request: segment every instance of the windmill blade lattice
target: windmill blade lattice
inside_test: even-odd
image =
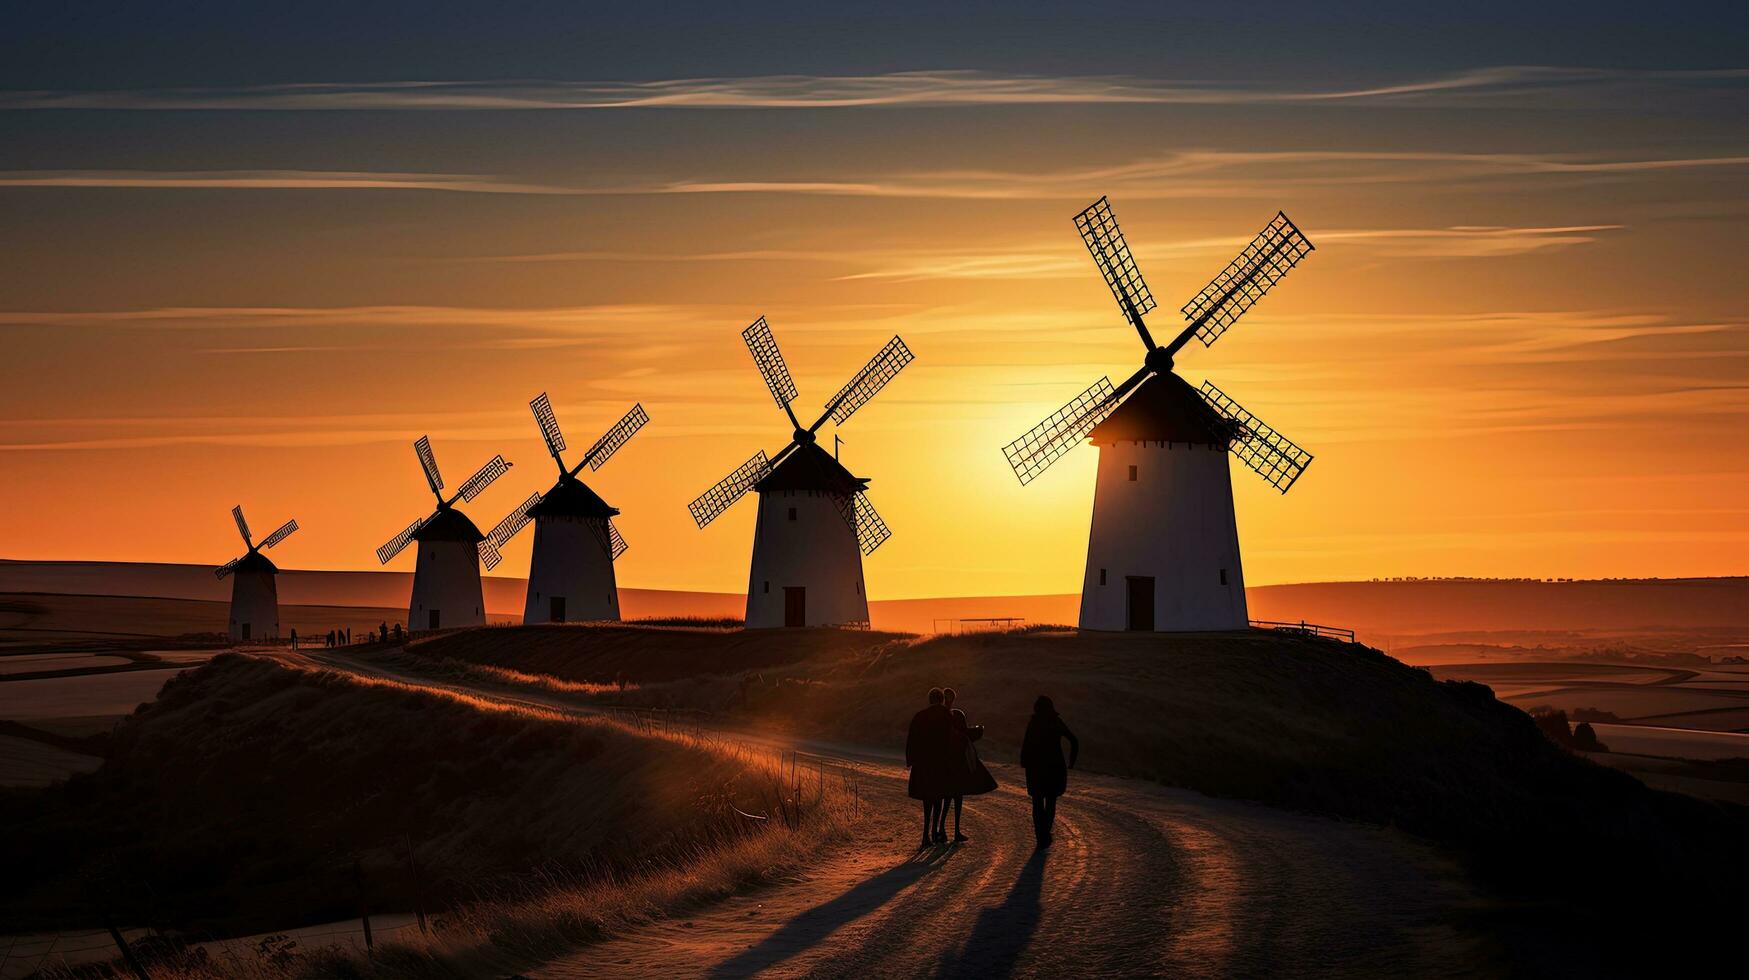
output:
[[[433,493],[441,491],[445,485],[435,460],[428,436],[422,436],[415,444],[416,454],[429,485]]]
[[[427,520],[421,517],[410,525],[387,543],[379,548],[376,553],[380,564],[386,564],[404,550]]]
[[[760,373],[778,406],[783,409],[797,398],[799,393],[779,347],[765,317],[762,316],[742,332],[743,339],[755,361]]]
[[[511,464],[507,463],[502,456],[498,454],[465,482],[461,488],[458,495],[465,501],[471,502],[509,469]]]
[[[689,504],[688,508],[698,527],[702,529],[732,505],[754,485],[771,472],[772,464],[762,449],[735,470]]]
[[[529,510],[540,502],[542,494],[534,493],[520,504],[495,526],[487,536],[494,546],[501,547],[507,543],[530,522]]]
[[[1228,266],[1182,308],[1185,319],[1192,321],[1197,338],[1208,347],[1306,256],[1315,248],[1283,212],[1279,213]]]
[[[611,560],[616,560],[628,550],[629,546],[614,523],[611,518],[605,521],[609,539],[608,549]]]
[[[598,439],[585,456],[591,470],[598,470],[638,431],[650,420],[641,403],[635,405],[625,416]]]
[[[1137,318],[1155,309],[1157,305],[1136,263],[1107,198],[1101,197],[1097,202],[1076,216],[1075,224],[1114,297],[1127,316]]]
[[[215,569],[214,573],[216,578],[221,580],[230,575],[242,559],[234,559],[222,566]]]
[[[865,405],[907,365],[914,360],[914,356],[899,336],[895,335],[831,400],[829,413],[835,423],[842,424],[861,407]]]
[[[875,509],[865,493],[859,492],[851,497],[836,499],[840,513],[856,534],[859,548],[864,556],[871,554],[893,535],[891,530]]]
[[[1108,377],[1104,377],[1025,434],[1004,448],[1004,453],[1022,485],[1029,483],[1087,436],[1090,431],[1114,411],[1118,403],[1112,383]]]
[[[272,548],[283,541],[299,529],[296,520],[290,520],[275,530],[261,542],[258,548],[263,550]]]
[[[235,505],[232,510],[233,517],[239,532],[246,545],[253,547],[251,533],[240,505]]]
[[[566,448],[566,443],[547,394],[544,392],[529,403],[544,440],[550,454],[557,458]]]
[[[1237,432],[1231,447],[1232,452],[1270,484],[1284,494],[1312,462],[1313,456],[1249,412],[1211,383],[1205,381],[1198,392],[1213,410],[1235,424]]]

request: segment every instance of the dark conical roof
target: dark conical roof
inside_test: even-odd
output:
[[[1175,374],[1168,372],[1153,376],[1136,388],[1115,411],[1090,432],[1089,439],[1098,445],[1125,442],[1174,442],[1230,445],[1233,425],[1209,407],[1196,390]]]
[[[252,572],[276,574],[279,569],[264,555],[258,551],[251,551],[238,561],[232,570],[233,574]]]
[[[754,491],[820,491],[848,495],[852,495],[865,489],[868,479],[855,477],[831,455],[814,443],[801,444],[768,475],[754,486]]]
[[[530,517],[556,516],[594,518],[609,518],[619,514],[619,510],[609,505],[584,483],[568,473],[541,497],[541,501],[528,511]]]
[[[459,541],[472,543],[484,540],[484,536],[467,516],[458,510],[448,507],[442,507],[416,532],[413,539],[418,542],[437,541]]]

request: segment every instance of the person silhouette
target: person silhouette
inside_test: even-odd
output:
[[[394,641],[397,643],[401,642],[403,635],[402,623],[398,622],[394,626]]]
[[[291,628],[290,631],[290,641],[293,651],[298,650],[298,634],[295,628]]]
[[[381,625],[379,635],[382,641],[387,642],[389,638],[389,627],[385,620]]]
[[[1021,755],[1021,765],[1025,769],[1028,793],[1031,798],[1036,841],[1039,848],[1048,848],[1052,842],[1057,799],[1066,792],[1068,769],[1075,766],[1079,751],[1079,741],[1061,719],[1049,697],[1041,695],[1037,699],[1025,732]],[[1066,767],[1061,752],[1061,741],[1064,737],[1070,742],[1070,752]]]
[[[950,794],[950,769],[951,716],[943,704],[944,694],[940,688],[932,688],[927,695],[928,705],[913,716],[908,731],[905,749],[905,761],[910,770],[908,781],[908,796],[923,803],[923,816],[921,848],[927,848],[932,842],[932,832],[947,798]],[[943,842],[946,836],[943,832],[933,842]]]
[[[963,843],[970,839],[961,829],[964,796],[977,795],[994,791],[998,784],[980,759],[974,744],[984,733],[983,726],[968,726],[966,712],[954,706],[956,693],[950,687],[944,691],[944,705],[950,709],[950,744],[951,800],[954,819],[954,843]],[[944,801],[937,818],[936,837],[938,841],[946,839],[945,826],[948,799]]]

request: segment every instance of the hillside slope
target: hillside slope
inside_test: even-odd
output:
[[[476,706],[412,690],[290,669],[266,661],[227,655],[167,682],[158,700],[140,708],[113,735],[111,757],[99,771],[46,790],[0,792],[0,866],[6,869],[0,917],[13,928],[87,925],[99,917],[98,901],[122,921],[205,931],[252,930],[344,918],[357,911],[352,861],[360,861],[371,900],[380,908],[411,909],[418,893],[432,909],[491,890],[533,872],[555,876],[641,869],[745,829],[730,807],[758,807],[765,784],[746,761],[671,740],[641,737],[609,724],[584,724]],[[418,888],[408,863],[409,845],[418,861]]]
[[[907,722],[931,686],[955,686],[972,721],[989,728],[980,750],[988,757],[1013,762],[1033,698],[1049,693],[1082,741],[1082,766],[1228,796],[1393,825],[1454,845],[1504,880],[1533,886],[1535,877],[1556,876],[1564,887],[1681,886],[1691,896],[1726,884],[1710,877],[1719,867],[1741,867],[1748,823],[1736,808],[1651,791],[1626,774],[1590,763],[1547,742],[1525,713],[1499,702],[1482,684],[1443,682],[1366,647],[1265,632],[1194,635],[1138,635],[1035,631],[827,645],[818,631],[697,632],[678,645],[672,635],[629,626],[570,627],[542,638],[540,657],[518,662],[518,630],[492,630],[454,636],[440,651],[451,664],[472,659],[469,644],[491,642],[484,662],[592,683],[613,679],[592,657],[598,648],[638,649],[646,683],[623,696],[631,703],[702,708],[775,729],[890,747],[902,745]],[[760,670],[709,668],[708,647],[783,650],[793,645],[819,650],[806,658],[772,655]]]

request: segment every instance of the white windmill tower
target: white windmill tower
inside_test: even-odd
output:
[[[295,520],[287,521],[258,544],[254,544],[241,505],[233,506],[232,515],[247,549],[245,554],[216,569],[215,576],[221,580],[233,576],[233,592],[230,606],[228,634],[232,641],[276,639],[279,633],[276,579],[278,568],[261,552],[275,546],[299,529]]]
[[[825,411],[813,425],[803,428],[790,405],[799,393],[764,317],[759,318],[742,334],[775,401],[793,425],[792,441],[773,458],[760,451],[688,506],[701,530],[752,488],[760,496],[750,574],[745,621],[746,628],[818,626],[867,626],[869,617],[860,559],[878,548],[892,533],[863,493],[869,480],[854,476],[816,443],[816,432],[829,418],[840,425],[876,395],[914,356],[897,335],[828,402]]]
[[[485,538],[471,520],[453,506],[458,500],[470,502],[512,466],[498,454],[465,482],[456,494],[445,500],[442,492],[444,485],[427,436],[413,444],[437,506],[431,514],[414,522],[376,552],[381,564],[387,564],[411,542],[418,541],[415,572],[408,617],[409,629],[422,631],[485,624],[478,546]]]
[[[605,620],[620,619],[614,562],[628,547],[611,519],[619,513],[576,476],[586,466],[597,471],[650,419],[639,403],[592,445],[575,467],[567,467],[561,456],[567,445],[546,393],[530,402],[545,443],[559,470],[559,480],[544,495],[536,494],[507,516],[480,544],[480,553],[488,571],[500,562],[498,550],[531,520],[536,526],[523,623]]]
[[[1227,456],[1229,450],[1284,494],[1313,458],[1206,381],[1196,390],[1173,372],[1175,354],[1193,337],[1209,346],[1314,248],[1280,211],[1232,263],[1181,309],[1187,324],[1169,345],[1157,346],[1142,319],[1157,306],[1138,270],[1107,200],[1103,198],[1076,217],[1076,224],[1106,282],[1147,349],[1143,367],[1116,388],[1105,377],[1003,450],[1024,485],[1085,438],[1101,447],[1079,623],[1083,629],[1185,631],[1246,628],[1248,619]]]

